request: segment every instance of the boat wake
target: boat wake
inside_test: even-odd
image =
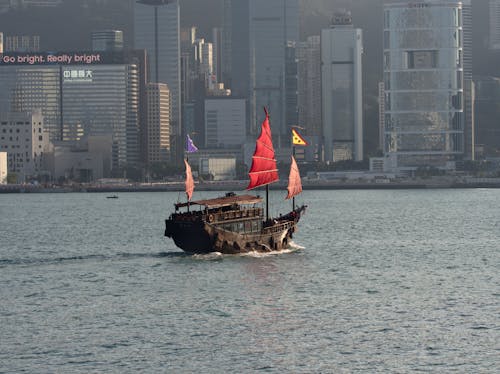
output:
[[[257,251],[239,254],[238,256],[244,257],[263,258],[274,256],[278,256],[281,255],[294,253],[304,249],[306,248],[301,246],[293,242],[290,242],[288,248],[283,249],[275,251],[265,252],[257,252]]]
[[[153,258],[176,257],[184,257],[189,256],[183,252],[160,252],[158,253],[119,253],[106,255],[94,254],[63,257],[35,258],[11,258],[13,259],[0,258],[0,268],[11,266],[35,266],[61,264],[70,264],[78,262],[100,262],[120,260],[125,260],[139,258]]]
[[[219,252],[211,252],[213,253],[203,254],[196,254],[192,255],[192,258],[197,260],[212,261],[221,260],[223,257],[227,256],[231,256],[229,255],[225,255]]]
[[[264,258],[268,257],[294,253],[302,250],[306,248],[295,243],[293,241],[289,243],[289,247],[285,249],[275,251],[265,252],[253,251],[244,253],[232,254],[225,254],[218,252],[214,252],[206,254],[195,254],[190,257],[197,260],[212,261],[221,260],[225,258],[247,257],[256,258]]]
[[[289,244],[290,249],[293,249],[294,251],[303,250],[305,249],[305,247],[300,245],[299,244],[294,242],[295,241],[290,241]]]

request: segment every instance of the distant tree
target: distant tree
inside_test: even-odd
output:
[[[142,172],[141,168],[134,166],[127,166],[124,168],[126,175],[127,179],[132,180],[130,181],[138,182],[142,181]]]
[[[139,182],[142,181],[143,174],[142,173],[142,169],[138,167],[134,166],[128,166],[130,165],[115,169],[114,168],[111,172],[111,177],[114,178],[122,178],[130,180],[135,182]]]
[[[151,164],[149,169],[150,175],[153,180],[160,180],[164,178],[173,176],[180,175],[184,172],[184,167],[179,165],[166,162],[156,162]],[[193,165],[191,165],[194,172],[197,168]]]

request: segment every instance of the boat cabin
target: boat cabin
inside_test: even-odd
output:
[[[175,205],[176,213],[172,214],[171,219],[178,221],[189,221],[206,222],[224,230],[242,233],[254,233],[262,231],[263,219],[263,208],[257,205],[264,201],[259,196],[247,195],[236,195],[232,192],[223,197],[205,200],[193,201],[185,203],[180,203]],[[199,206],[200,210],[190,210],[190,206]],[[188,208],[188,212],[177,212],[182,208]]]

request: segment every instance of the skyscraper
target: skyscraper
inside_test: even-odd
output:
[[[218,82],[222,82],[222,76],[223,52],[223,48],[222,37],[223,33],[221,28],[213,28],[212,31],[213,56],[214,64],[214,72],[216,76]]]
[[[454,168],[454,161],[464,157],[465,108],[464,89],[464,54],[463,5],[462,1],[453,0],[447,1],[426,0],[419,2],[410,1],[398,2],[388,1],[384,6],[384,73],[385,99],[384,154],[393,159],[398,170],[409,171],[422,167]]]
[[[166,83],[170,91],[171,103],[171,126],[174,151],[178,154],[183,146],[179,143],[181,135],[181,98],[180,85],[181,81],[180,58],[180,9],[178,0],[140,0],[135,3],[134,12],[134,49],[147,49],[150,70],[149,81],[156,83]]]
[[[148,163],[170,161],[170,105],[169,90],[166,84],[156,83],[149,83],[147,87],[148,109],[148,142],[147,146],[148,154]]]
[[[489,48],[492,50],[500,50],[500,0],[489,0]]]
[[[464,158],[470,160],[474,160],[475,156],[475,120],[474,111],[475,89],[472,77],[473,64],[472,43],[472,21],[473,17],[471,0],[461,0],[462,6],[462,19],[463,41],[463,64],[464,86]]]
[[[299,125],[305,128],[305,133],[308,135],[320,136],[322,132],[321,119],[321,60],[320,35],[308,37],[307,41],[299,43],[297,51],[298,55],[298,74],[299,78],[298,83]]]
[[[245,100],[227,97],[213,98],[205,99],[205,146],[209,148],[215,148],[220,147],[225,148],[238,147],[245,143],[245,128],[244,128],[246,112],[245,107]]]
[[[119,51],[123,50],[123,32],[120,30],[101,30],[92,32],[92,50],[96,52],[102,52],[109,51],[107,52]]]
[[[23,112],[41,109],[44,120],[44,125],[51,141],[76,138],[83,128],[83,135],[96,135],[111,134],[113,138],[113,167],[118,168],[139,164],[140,158],[139,126],[140,116],[140,100],[143,63],[132,56],[118,54],[111,56],[87,53],[42,53],[31,54],[8,53],[3,56],[13,63],[0,64],[0,112]]]
[[[8,164],[8,170],[17,174],[19,182],[25,182],[27,177],[36,175],[43,171],[45,164],[45,156],[49,149],[49,140],[44,128],[43,120],[43,116],[40,110],[25,112],[4,112],[0,113],[0,126],[2,130],[0,140],[0,151],[7,152]]]
[[[352,24],[352,19],[349,12],[337,12],[334,16],[332,28],[322,30],[321,37],[321,72],[322,94],[322,116],[324,147],[324,161],[354,160],[359,161],[363,160],[363,118],[362,95],[362,56],[363,52],[362,29],[355,29]]]
[[[37,35],[30,36],[30,35],[10,35],[5,37],[4,42],[4,48],[5,52],[38,52],[40,49],[40,37]]]
[[[58,6],[62,4],[63,0],[2,0],[0,3],[0,11],[6,11],[10,9],[22,8],[31,7],[54,7]]]
[[[265,105],[269,110],[274,134],[288,137],[290,130],[289,126],[296,125],[296,120],[287,121],[287,90],[286,86],[287,76],[286,72],[287,58],[293,55],[289,48],[299,41],[299,7],[298,0],[226,0],[226,6],[230,8],[225,12],[225,38],[230,40],[223,43],[230,51],[230,82],[226,82],[234,95],[247,98],[249,102],[249,110],[250,124],[248,132],[256,133],[258,129],[258,120],[263,118],[262,109]]]

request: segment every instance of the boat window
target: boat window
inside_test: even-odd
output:
[[[245,224],[245,232],[251,232],[252,230],[252,226],[250,221],[246,221]]]
[[[240,222],[236,225],[238,225],[238,229],[237,231],[239,232],[243,232],[244,230],[244,222]]]

